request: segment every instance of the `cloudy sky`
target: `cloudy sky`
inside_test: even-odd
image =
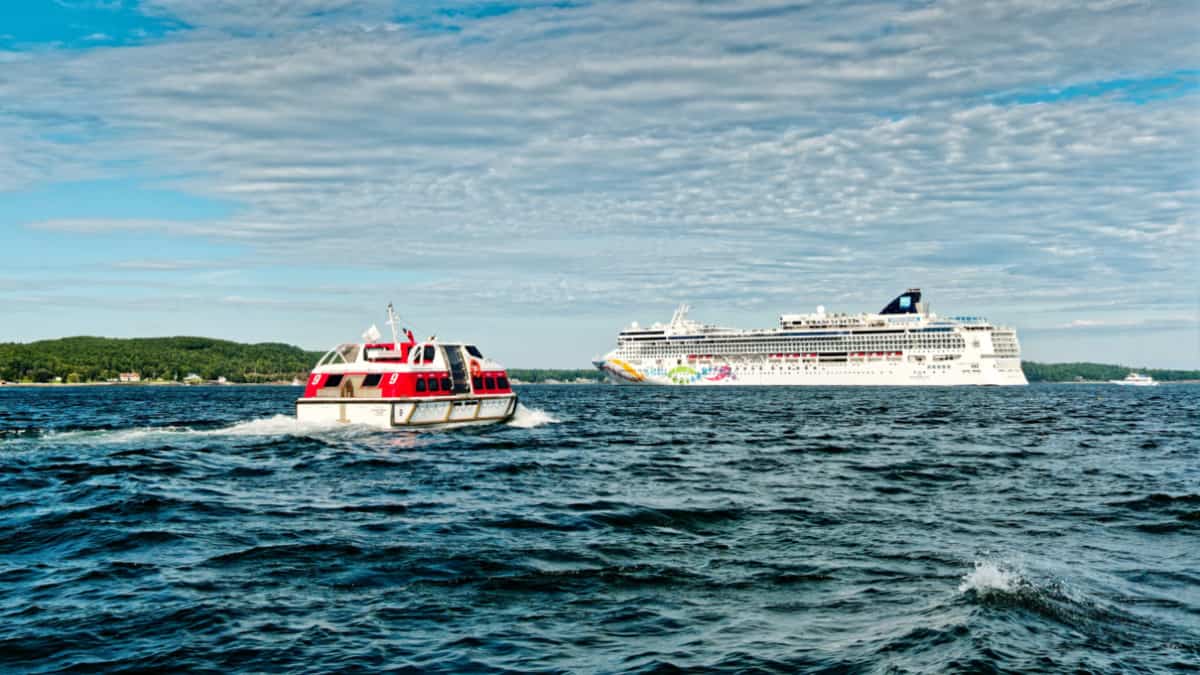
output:
[[[79,334],[126,336],[192,334],[319,347],[354,338],[393,301],[419,333],[471,339],[511,366],[586,367],[630,320],[668,319],[675,303],[689,301],[698,320],[749,327],[771,326],[781,311],[876,310],[908,286],[920,286],[938,313],[984,315],[1019,329],[1027,359],[1086,360],[1166,367],[1200,367],[1200,5],[1193,0],[988,0],[883,2],[704,0],[448,2],[377,0],[24,0],[0,7],[0,341],[19,341]]]

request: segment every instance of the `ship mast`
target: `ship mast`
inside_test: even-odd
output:
[[[387,309],[388,318],[386,322],[391,328],[393,339],[393,345],[399,345],[400,343],[398,336],[397,327],[399,322],[399,318],[395,313],[392,303],[388,302]]]

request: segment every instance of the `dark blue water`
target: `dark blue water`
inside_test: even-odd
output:
[[[526,386],[519,426],[420,434],[298,428],[291,419],[292,388],[0,388],[0,669],[11,671],[318,671],[549,672],[1041,671],[1160,672],[1200,668],[1200,387],[1037,386],[1014,389],[673,389]]]

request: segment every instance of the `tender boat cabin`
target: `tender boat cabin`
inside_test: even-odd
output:
[[[326,353],[314,369],[307,383],[304,398],[375,398],[456,396],[465,394],[484,395],[512,394],[512,390],[505,370],[497,364],[487,361],[475,345],[453,343],[428,342],[424,343],[388,343],[342,344]]]
[[[379,342],[379,333],[374,326],[364,335],[364,342],[342,344],[330,350],[320,359],[307,379],[304,394],[297,401],[297,417],[303,421],[359,423],[389,428],[420,425],[485,423],[508,420],[516,412],[517,398],[501,364],[488,360],[474,344],[438,341],[434,337],[422,342],[415,341],[410,331],[397,332],[395,315],[389,305],[389,322],[392,326],[392,342]]]

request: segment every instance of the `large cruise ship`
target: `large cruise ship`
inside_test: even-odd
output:
[[[626,384],[689,385],[1027,385],[1021,366],[1019,345],[1015,329],[994,325],[980,317],[938,317],[921,302],[921,289],[909,289],[877,313],[844,314],[828,312],[821,306],[812,314],[781,314],[779,328],[743,330],[704,324],[688,319],[688,305],[679,306],[669,323],[642,328],[635,323],[619,333],[615,350],[592,362],[614,382]]]

